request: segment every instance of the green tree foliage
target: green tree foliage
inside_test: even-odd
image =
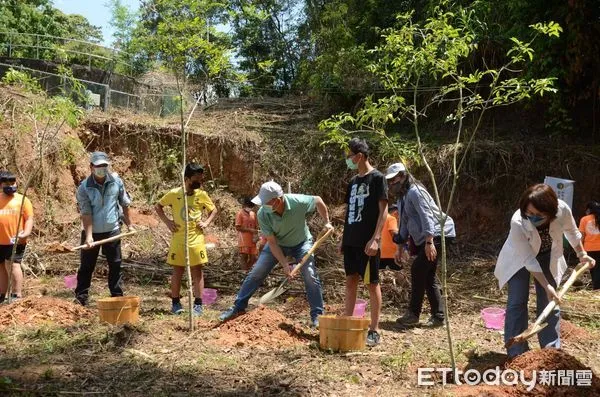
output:
[[[102,41],[101,28],[93,25],[83,16],[74,14],[68,15],[54,7],[50,0],[0,0],[0,55],[18,58],[32,58],[45,59],[108,68],[110,65],[100,57],[110,57],[110,52],[102,47],[95,45]],[[91,54],[96,56],[88,56],[84,54]]]
[[[141,22],[139,12],[135,12],[130,9],[120,0],[109,0],[106,5],[109,9],[111,16],[110,24],[114,28],[112,47],[119,51],[119,59],[123,62],[116,65],[115,72],[128,74],[139,75],[151,69],[152,63],[145,48],[142,40],[136,40],[135,37],[141,37],[145,34],[145,30]]]
[[[149,57],[175,73],[181,78],[186,78],[197,84],[205,84],[227,74],[231,68],[229,58],[230,42],[226,34],[217,30],[216,26],[226,20],[226,4],[207,0],[144,0],[141,5],[141,18],[143,30],[136,38],[141,47],[145,49]]]
[[[233,43],[236,49],[240,68],[246,75],[248,84],[244,86],[243,95],[280,95],[290,90],[295,82],[297,77],[299,64],[306,42],[299,39],[299,24],[303,21],[302,10],[297,1],[285,0],[236,0],[231,2],[231,24],[233,28]]]
[[[507,47],[507,39],[513,36],[522,36],[527,26],[545,20],[553,20],[562,25],[565,31],[558,40],[551,42],[542,40],[535,43],[534,49],[539,53],[544,55],[531,64],[528,71],[531,75],[544,74],[556,77],[560,95],[553,97],[550,106],[550,119],[547,126],[550,133],[569,133],[581,130],[583,136],[592,130],[596,138],[600,133],[600,76],[597,72],[600,68],[600,6],[596,0],[578,0],[572,1],[544,0],[489,0],[478,2],[478,13],[489,28],[490,35],[485,49],[487,61],[502,61],[502,53]]]
[[[354,0],[335,0],[331,1],[315,0],[305,0],[306,16],[304,33],[309,35],[313,45],[312,54],[303,60],[302,81],[317,92],[325,94],[338,94],[338,96],[355,98],[377,89],[376,83],[368,72],[367,67],[371,59],[368,51],[381,43],[381,30],[394,26],[396,13],[414,10],[425,10],[428,2],[424,0],[372,0],[368,1]]]
[[[98,43],[102,40],[101,28],[91,24],[86,18],[80,15],[67,15],[52,6],[52,2],[48,0],[0,0],[0,30],[4,32],[25,33],[44,35],[49,35]],[[15,36],[12,42],[16,45],[31,45],[36,44],[36,37]],[[35,50],[31,48],[14,46],[14,56],[31,57]],[[3,33],[1,41],[6,42],[7,38]],[[54,45],[54,41],[47,39],[47,43]],[[44,44],[43,40],[40,44]]]

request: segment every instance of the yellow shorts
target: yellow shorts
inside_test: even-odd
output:
[[[197,244],[189,247],[189,262],[190,266],[201,266],[207,263],[208,259],[205,244]],[[172,242],[169,248],[169,252],[167,258],[167,263],[172,266],[185,266],[185,246],[182,244],[173,244]]]

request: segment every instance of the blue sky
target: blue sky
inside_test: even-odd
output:
[[[88,19],[92,25],[98,26],[102,28],[103,36],[103,45],[109,46],[112,41],[112,34],[113,30],[109,23],[111,16],[105,0],[54,0],[53,3],[55,7],[67,14],[78,14],[82,15]],[[139,6],[139,0],[121,0],[123,4],[127,6],[132,10],[137,10]]]

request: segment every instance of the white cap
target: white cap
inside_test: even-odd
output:
[[[108,156],[106,153],[98,151],[92,153],[90,159],[90,163],[95,166],[104,165],[109,165],[110,163]]]
[[[401,163],[395,163],[391,165],[387,168],[387,169],[385,177],[387,179],[391,179],[395,177],[399,172],[404,172],[406,171],[406,167]]]
[[[283,191],[280,185],[273,181],[270,181],[263,184],[260,189],[258,195],[251,200],[253,204],[259,205],[263,205],[275,198],[282,197],[283,195]]]

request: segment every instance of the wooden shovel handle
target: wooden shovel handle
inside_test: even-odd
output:
[[[514,344],[523,342],[539,332],[545,327],[545,323],[543,326],[542,324],[554,309],[557,305],[556,300],[551,300],[540,315],[536,320],[533,325],[522,333],[514,337],[507,344],[507,348]],[[565,294],[579,276],[590,268],[590,262],[581,263],[575,268],[566,281],[557,293],[557,294],[561,299]]]
[[[137,230],[133,230],[128,232],[119,234],[102,240],[95,241],[91,244],[90,248],[94,247],[123,238],[123,237],[130,236],[138,232]],[[78,250],[87,248],[89,246],[86,244],[82,245],[80,245],[72,248],[72,250]]]
[[[299,263],[295,266],[290,275],[290,277],[294,277],[310,257],[326,238],[332,233],[334,229],[323,229],[319,235],[317,239],[309,251],[305,255]]]

